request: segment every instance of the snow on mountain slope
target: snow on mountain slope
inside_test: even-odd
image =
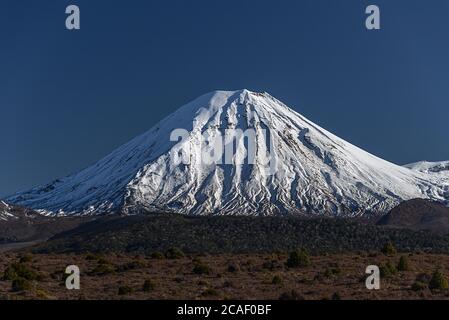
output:
[[[0,220],[6,221],[14,217],[14,216],[11,211],[12,211],[10,206],[6,203],[2,201],[0,201]]]
[[[17,220],[20,218],[30,218],[39,217],[40,215],[36,212],[26,208],[24,208],[9,204],[3,201],[0,201],[0,222],[5,221]]]
[[[449,161],[431,162],[424,161],[420,161],[420,162],[413,163],[405,165],[403,166],[410,169],[421,172],[427,173],[431,173],[444,174],[449,175]]]
[[[289,108],[268,94],[242,90],[238,91],[217,91],[202,96],[173,113],[147,132],[135,138],[92,166],[78,173],[37,188],[11,196],[7,201],[36,209],[49,214],[95,214],[121,210],[127,213],[135,213],[143,210],[172,212],[201,215],[207,214],[264,215],[294,213],[345,215],[357,215],[365,212],[384,213],[403,200],[415,198],[429,198],[441,201],[449,200],[449,180],[393,164],[372,155],[330,133]],[[200,139],[201,134],[226,136],[228,129],[253,130],[255,143],[254,160],[250,163],[237,161],[248,154],[244,141],[236,144],[231,164],[203,163],[202,156],[209,146]],[[172,160],[180,151],[181,146],[190,149],[188,164],[174,165]],[[179,127],[188,130],[188,139],[180,143],[170,140],[171,133]],[[268,171],[265,165],[267,150],[275,157],[270,166],[276,170]]]

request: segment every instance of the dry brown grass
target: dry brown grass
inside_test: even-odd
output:
[[[376,291],[366,290],[364,280],[366,266],[373,264],[380,265],[389,262],[396,266],[401,255],[387,256],[382,254],[348,253],[349,254],[328,255],[310,258],[311,264],[303,268],[287,269],[285,265],[288,254],[242,254],[236,255],[226,254],[195,257],[185,257],[178,259],[154,259],[150,257],[120,254],[116,255],[93,256],[62,254],[34,255],[24,264],[42,274],[44,278],[34,282],[31,290],[23,292],[11,292],[11,281],[0,280],[0,299],[237,299],[278,299],[282,294],[293,290],[305,299],[330,299],[334,296],[343,299],[449,299],[449,291],[432,292],[427,288],[415,292],[410,288],[419,274],[432,274],[437,267],[444,275],[449,276],[449,255],[423,254],[407,254],[411,270],[402,272],[381,281],[381,289]],[[72,264],[79,265],[81,272],[81,290],[69,291],[64,286],[62,273],[66,266]],[[9,264],[20,261],[20,256],[15,253],[0,254],[0,278]],[[209,269],[208,273],[194,272],[194,268],[200,263]],[[120,287],[132,288],[130,293],[118,295]],[[100,274],[94,272],[100,265],[111,271]],[[143,290],[144,281],[151,281],[152,286],[151,290]],[[273,282],[273,277],[278,277],[283,280]]]

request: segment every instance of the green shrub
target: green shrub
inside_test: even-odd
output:
[[[101,276],[109,274],[115,273],[116,269],[113,265],[109,264],[99,264],[89,273],[92,275],[99,275]]]
[[[210,284],[208,281],[201,279],[199,281],[198,279],[197,285],[204,287],[205,286],[209,286]]]
[[[42,275],[23,264],[21,263],[14,263],[10,265],[9,265],[4,272],[3,279],[6,280],[13,280],[17,278],[23,278],[30,281],[41,281],[42,279]]]
[[[280,276],[276,275],[272,278],[272,282],[270,282],[274,285],[278,285],[282,283],[282,278]]]
[[[97,260],[98,258],[99,257],[91,253],[87,253],[85,256],[85,259],[89,261]]]
[[[206,265],[202,263],[199,263],[195,265],[193,269],[193,273],[198,275],[202,275],[204,274],[209,275],[211,273],[211,269]]]
[[[36,289],[35,292],[34,292],[37,298],[37,299],[42,300],[46,300],[50,299],[49,295],[45,290],[41,289]]]
[[[131,262],[127,264],[128,267],[132,269],[139,269],[146,268],[147,266],[147,264],[145,260],[141,259],[136,259]]]
[[[397,270],[395,265],[394,265],[390,262],[388,262],[384,265],[379,266],[381,278],[382,277],[389,277],[394,275],[397,274]]]
[[[398,263],[397,270],[400,271],[409,271],[410,269],[410,267],[408,259],[406,256],[401,256],[399,261]]]
[[[4,272],[2,279],[2,280],[7,281],[9,281],[13,280],[18,277],[16,270],[11,266],[8,266]]]
[[[183,258],[185,256],[183,252],[178,248],[171,248],[169,249],[168,249],[165,255],[167,259],[176,259]]]
[[[130,270],[141,269],[146,267],[147,266],[144,260],[134,260],[132,261],[119,266],[117,269],[118,272],[122,272]]]
[[[339,293],[337,292],[336,292],[332,295],[331,300],[341,300],[341,297]]]
[[[328,267],[324,272],[324,277],[329,278],[335,276],[340,275],[342,271],[341,271],[340,267],[336,266],[337,267]]]
[[[107,259],[103,257],[99,257],[97,261],[99,263],[97,264],[104,265],[109,265],[111,264]]]
[[[150,280],[145,280],[144,284],[143,285],[142,289],[144,292],[148,292],[154,290],[155,286],[155,284]]]
[[[26,255],[21,256],[19,260],[20,263],[24,263],[31,262],[33,257],[31,256],[33,255],[28,254],[24,254]]]
[[[185,279],[183,277],[177,276],[179,277],[176,277],[172,280],[177,283],[181,283],[184,282]]]
[[[394,255],[398,252],[397,251],[392,242],[390,240],[389,242],[385,244],[381,251],[386,255]]]
[[[160,252],[154,252],[151,254],[151,258],[154,259],[163,259],[166,257]]]
[[[129,294],[133,292],[133,289],[131,287],[127,286],[123,286],[119,287],[118,291],[118,295],[125,295]]]
[[[219,292],[216,290],[212,288],[208,288],[210,289],[206,289],[202,294],[202,296],[219,296]]]
[[[279,300],[304,300],[304,297],[299,293],[295,290],[290,290],[292,291],[282,293],[279,298]]]
[[[223,287],[227,288],[231,288],[234,287],[234,283],[230,280],[225,280],[223,284]]]
[[[240,268],[238,264],[236,264],[232,263],[228,265],[227,271],[233,273],[234,273],[240,270]]]
[[[272,260],[268,261],[266,261],[262,264],[262,268],[265,269],[267,269],[271,271],[275,269],[276,267],[276,261]]]
[[[448,289],[448,282],[444,275],[438,270],[436,270],[433,274],[431,279],[429,283],[429,288],[432,290],[443,290]]]
[[[26,279],[21,277],[18,277],[14,279],[12,283],[12,291],[17,292],[22,291],[26,291],[31,289],[32,287],[32,285],[30,281]]]
[[[418,281],[416,281],[412,284],[411,289],[414,291],[421,291],[425,289],[426,289],[427,285],[425,283]]]
[[[292,268],[305,267],[309,265],[310,265],[310,259],[308,254],[306,250],[304,249],[300,249],[302,250],[298,250],[291,252],[289,257],[286,263],[287,268]]]

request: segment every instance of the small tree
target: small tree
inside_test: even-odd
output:
[[[389,277],[395,275],[397,272],[396,266],[389,262],[388,261],[385,265],[381,265],[379,269],[380,269],[380,275],[383,277]]]
[[[32,287],[32,286],[31,282],[24,278],[20,277],[17,278],[12,281],[12,291],[16,292],[21,291],[26,291],[31,289]]]
[[[331,299],[334,300],[341,300],[341,295],[337,292],[336,292],[332,295]]]
[[[153,282],[150,280],[145,280],[145,282],[144,282],[142,290],[145,292],[148,292],[154,290],[155,286]]]
[[[280,285],[282,283],[282,279],[279,275],[275,275],[272,279],[272,284],[275,285]]]
[[[168,249],[165,255],[167,259],[179,259],[184,257],[185,256],[184,254],[179,248],[173,247]]]
[[[394,255],[398,252],[397,251],[392,242],[390,240],[389,242],[385,244],[381,251],[386,255]]]
[[[399,262],[397,266],[397,270],[400,271],[406,271],[410,270],[409,262],[406,256],[401,256]]]
[[[310,265],[310,259],[308,254],[306,250],[304,249],[300,249],[302,250],[298,250],[291,252],[289,257],[286,263],[287,268],[292,268],[305,267],[309,265]]]
[[[133,292],[133,289],[131,287],[127,286],[123,286],[119,287],[118,291],[118,295],[125,295],[129,294]]]
[[[449,285],[448,286],[448,282],[444,275],[438,270],[436,270],[433,274],[429,284],[429,288],[432,290],[443,290],[448,289]]]
[[[240,271],[240,266],[238,264],[232,263],[228,265],[227,271],[233,273]]]
[[[32,255],[28,254],[23,255],[21,256],[19,261],[20,263],[24,263],[31,262],[33,258]]]
[[[202,274],[209,275],[211,273],[211,269],[206,265],[202,263],[198,263],[194,266],[193,271],[193,273],[199,275],[204,275]]]
[[[163,259],[166,257],[160,252],[154,252],[151,254],[151,258],[154,259]]]

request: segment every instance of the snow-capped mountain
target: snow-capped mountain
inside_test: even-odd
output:
[[[208,214],[263,215],[297,213],[343,215],[357,215],[365,212],[384,213],[402,201],[414,198],[428,198],[441,201],[449,201],[449,180],[423,172],[396,165],[381,159],[343,140],[315,124],[266,93],[256,93],[245,90],[235,91],[218,91],[201,96],[161,121],[158,125],[119,148],[92,166],[80,172],[37,188],[11,196],[6,201],[35,209],[47,214],[92,214],[119,211],[127,213],[137,213],[143,210],[172,212],[202,215]],[[200,138],[203,133],[211,137],[226,136],[229,129],[253,130],[254,138],[253,161],[242,162],[236,161],[251,154],[243,139],[236,144],[231,163],[205,163],[201,158],[210,145]],[[175,129],[187,129],[187,139],[180,141],[170,141],[170,137]],[[190,150],[187,157],[188,163],[174,164],[173,160],[186,149]],[[272,159],[267,170],[267,151],[272,155]]]

